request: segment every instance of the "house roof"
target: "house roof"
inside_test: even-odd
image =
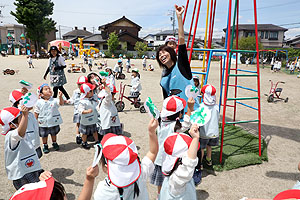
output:
[[[272,24],[258,24],[257,26],[259,31],[284,31],[284,32],[288,30],[288,29]],[[255,29],[255,24],[239,24],[238,26],[239,30],[245,30],[254,31]],[[223,31],[226,32],[227,28],[224,28]],[[232,30],[232,25],[231,28]]]
[[[103,39],[101,34],[95,34],[88,36],[84,37],[83,42],[102,42],[106,41]]]
[[[290,43],[294,43],[295,41],[299,41],[300,39],[300,35],[296,35],[295,37],[287,39],[286,42]]]
[[[142,27],[130,20],[124,16],[110,23],[108,23],[98,27],[98,30],[103,29],[104,29],[109,26],[111,26],[115,23],[125,20],[132,24],[138,28],[141,29]]]
[[[173,35],[173,30],[166,30],[159,32],[153,35],[156,35],[154,36],[161,35]],[[178,35],[178,29],[175,29],[175,35]],[[184,34],[187,35],[190,33],[184,31]]]
[[[120,37],[124,35],[129,35],[129,36],[134,38],[139,41],[144,41],[144,40],[138,37],[137,37],[134,35],[126,31],[124,32],[122,32],[118,34],[118,37]]]
[[[74,36],[74,37],[81,36],[88,36],[92,35],[92,33],[88,31],[80,29],[77,29],[73,30],[64,34],[63,37],[69,36],[67,37]]]

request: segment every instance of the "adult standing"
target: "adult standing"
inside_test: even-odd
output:
[[[186,46],[185,43],[183,23],[182,19],[182,15],[184,12],[184,6],[180,7],[175,5],[176,14],[178,19],[178,35],[179,39],[178,54],[178,60],[175,52],[173,48],[165,45],[159,48],[156,54],[156,58],[158,63],[163,70],[162,77],[160,83],[163,91],[163,95],[164,99],[170,95],[172,90],[178,89],[182,91],[177,95],[187,101],[188,99],[185,93],[185,90],[188,85],[194,86],[190,64],[188,59]],[[196,99],[195,108],[196,110],[199,106],[199,103],[197,99]]]
[[[54,93],[53,97],[56,98],[59,90],[63,93],[67,100],[71,98],[69,96],[68,94],[64,88],[63,85],[67,83],[66,76],[65,78],[64,68],[66,68],[65,60],[64,59],[60,54],[60,52],[56,46],[51,46],[49,52],[50,55],[48,67],[45,73],[44,78],[46,80],[47,75],[50,71],[50,81],[51,85],[53,88]]]

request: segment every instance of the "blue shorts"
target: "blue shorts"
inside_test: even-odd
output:
[[[207,145],[208,146],[219,146],[219,137],[215,138],[207,139],[200,138],[199,141],[200,139],[200,147],[201,149],[205,149]]]

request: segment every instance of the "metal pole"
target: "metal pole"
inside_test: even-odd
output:
[[[237,11],[236,20],[237,20],[236,23],[236,49],[238,49],[238,41],[239,33],[238,26],[239,10],[239,0],[237,0],[237,8],[235,9],[237,9],[236,13]],[[236,110],[237,110],[236,106],[237,104],[235,99],[234,104],[234,111],[233,120],[235,123],[236,119]],[[235,74],[237,74],[238,66],[238,55],[239,55],[237,51],[236,53],[236,63]],[[237,98],[237,75],[235,78],[235,98]],[[234,125],[235,127],[235,124]]]
[[[197,0],[195,0],[194,8],[192,17],[192,21],[191,22],[189,34],[187,44],[187,49],[189,46],[190,38],[192,30],[194,20],[195,12],[197,5]]]

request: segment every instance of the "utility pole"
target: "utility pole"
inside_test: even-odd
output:
[[[61,39],[61,26],[59,24],[59,39]]]
[[[95,32],[95,27],[92,27],[93,31],[93,35]]]
[[[176,25],[175,21],[176,23],[175,16],[175,10],[169,10],[169,12],[168,16],[172,16],[170,18],[173,29],[173,34],[174,38],[176,34],[175,31],[175,23]]]
[[[5,7],[4,5],[0,5],[0,24],[4,22],[3,21],[2,19],[5,17],[2,15],[2,9],[6,8]]]

